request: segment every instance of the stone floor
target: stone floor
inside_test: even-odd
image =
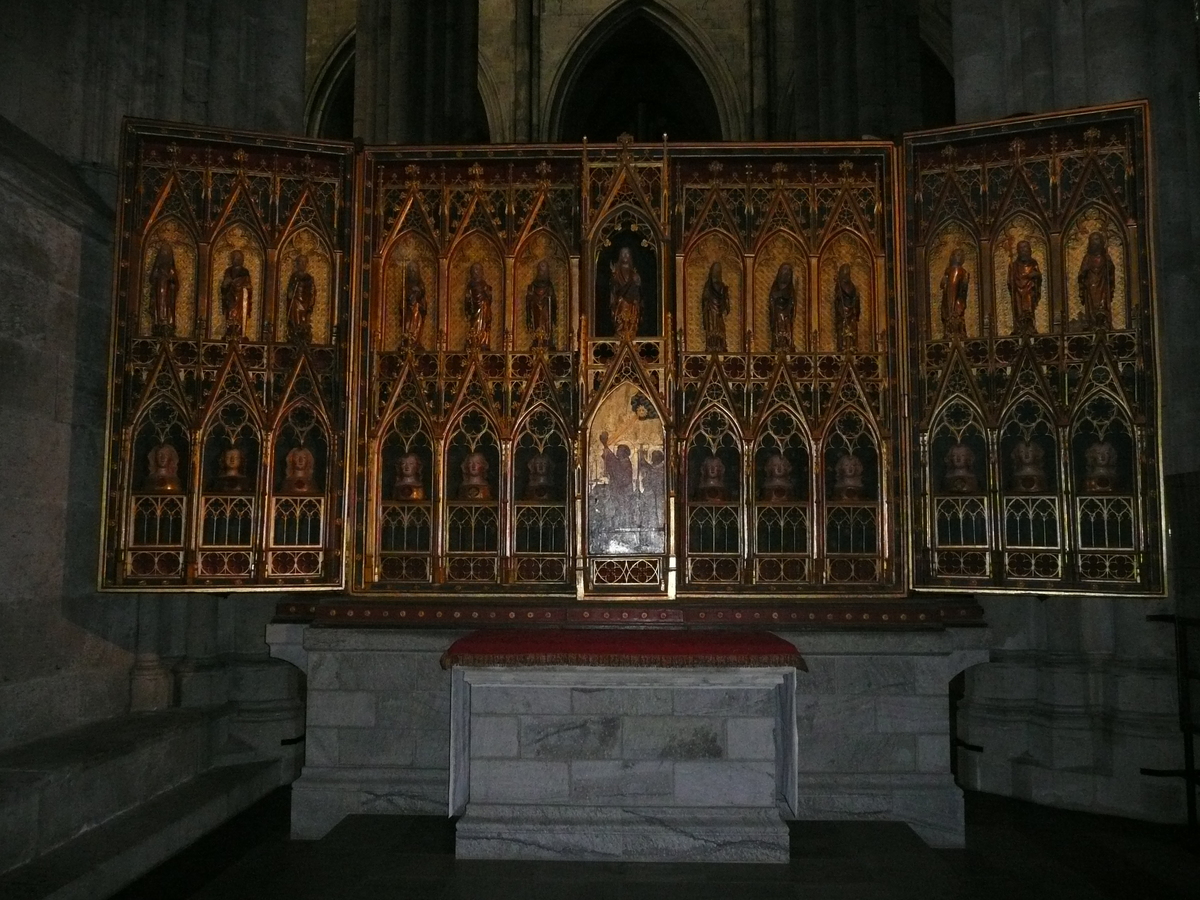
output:
[[[888,823],[797,823],[792,826],[792,858],[788,865],[708,865],[463,861],[453,859],[453,826],[438,817],[349,817],[320,842],[288,842],[289,794],[282,788],[118,895],[119,900],[336,900],[405,900],[518,900],[674,900],[774,900],[781,897],[808,900],[889,900],[893,898],[954,898],[990,900],[1195,897],[1200,883],[1200,834],[1176,827],[1050,809],[983,794],[967,794],[967,849],[951,851],[930,850],[905,825]]]

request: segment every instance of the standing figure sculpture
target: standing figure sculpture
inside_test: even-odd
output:
[[[226,322],[226,337],[234,338],[245,337],[252,307],[253,289],[250,273],[244,264],[244,253],[240,250],[232,250],[229,257],[230,263],[223,273],[219,291],[222,307]]]
[[[779,268],[768,297],[772,345],[772,349],[778,351],[793,351],[793,328],[795,308],[795,291],[792,265],[784,262]]]
[[[1098,329],[1110,329],[1112,325],[1112,303],[1115,291],[1115,266],[1108,251],[1106,235],[1102,232],[1094,232],[1089,235],[1086,254],[1083,258],[1078,276],[1081,303],[1086,317],[1091,326]]]
[[[403,346],[410,346],[417,350],[422,350],[421,335],[427,311],[426,292],[420,271],[415,262],[408,262],[405,267],[404,276],[403,307],[401,311],[402,321],[402,332],[401,341]]]
[[[945,338],[949,340],[962,340],[966,338],[966,312],[970,280],[970,274],[964,266],[964,255],[961,248],[956,248],[950,253],[949,261],[940,283],[940,288],[942,295],[942,318]]]
[[[1036,334],[1036,310],[1041,297],[1043,277],[1037,260],[1033,257],[1030,242],[1023,240],[1017,243],[1016,255],[1010,264],[1007,283],[1012,303],[1014,334]]]
[[[705,335],[706,351],[723,353],[727,351],[725,317],[730,313],[731,307],[728,286],[723,282],[721,262],[712,262],[707,280],[704,285],[701,299],[703,328]]]
[[[469,269],[469,278],[464,299],[464,309],[469,325],[467,349],[479,348],[485,350],[490,349],[492,320],[492,288],[486,281],[482,264],[474,262]]]
[[[289,278],[286,290],[287,312],[287,326],[289,341],[309,341],[312,334],[311,315],[315,305],[315,281],[308,269],[308,258],[306,254],[298,254],[293,261],[293,270]]]
[[[610,312],[617,336],[623,339],[630,340],[636,337],[639,328],[642,308],[641,299],[641,277],[633,261],[632,252],[629,247],[621,247],[616,262],[610,264],[611,277],[609,295]]]
[[[528,286],[526,294],[526,325],[532,337],[532,346],[536,348],[543,347],[554,350],[554,333],[557,320],[557,299],[555,287],[550,274],[549,260],[541,259],[537,265],[535,278]]]
[[[178,289],[178,278],[172,246],[165,242],[158,245],[149,276],[150,288],[150,307],[154,335],[171,337],[175,334],[176,301]]]
[[[837,346],[838,352],[852,352],[858,349],[858,334],[861,311],[860,294],[852,279],[852,272],[850,264],[844,263],[838,269],[833,301]]]

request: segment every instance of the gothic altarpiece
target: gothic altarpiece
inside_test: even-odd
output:
[[[292,604],[283,613],[437,620],[600,622],[624,619],[739,623],[850,618],[885,623],[976,613],[955,589],[1161,593],[1163,573],[1156,353],[1151,283],[1145,108],[1139,105],[910,136],[902,151],[885,142],[805,145],[593,145],[376,148],[202,131],[147,121],[128,124],[118,245],[102,585],[116,589],[348,589],[349,601]]]

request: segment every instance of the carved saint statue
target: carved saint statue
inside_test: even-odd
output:
[[[1118,455],[1115,447],[1107,441],[1098,441],[1087,448],[1084,453],[1085,466],[1084,485],[1084,493],[1110,493],[1116,489],[1118,478],[1117,465]]]
[[[972,494],[978,492],[978,479],[975,473],[975,454],[969,445],[958,441],[949,447],[944,458],[945,471],[943,481],[943,488],[946,493],[957,494]]]
[[[864,466],[860,459],[851,452],[847,452],[838,458],[834,468],[835,480],[832,492],[832,500],[856,500],[864,498],[865,494],[864,475]]]
[[[492,500],[492,492],[488,477],[490,465],[483,453],[474,451],[468,454],[461,465],[462,481],[460,486],[459,495],[459,500]]]
[[[175,447],[165,442],[152,447],[148,455],[149,470],[143,485],[145,491],[153,493],[178,493],[182,491],[182,484],[178,474],[179,456]]]
[[[552,498],[554,485],[552,479],[552,462],[549,456],[542,452],[534,452],[527,461],[528,477],[524,499],[536,501],[544,501]]]
[[[702,309],[702,320],[706,344],[706,351],[722,353],[727,352],[725,317],[730,313],[731,307],[728,286],[723,282],[721,262],[717,261],[712,263],[708,276],[703,288],[701,301]]]
[[[535,276],[526,289],[526,325],[532,337],[532,346],[553,349],[555,328],[557,321],[557,299],[555,287],[551,278],[549,260],[543,259],[538,262]]]
[[[837,342],[837,347],[840,352],[850,352],[857,350],[859,321],[861,313],[861,305],[860,294],[852,279],[852,270],[849,263],[840,265],[837,275],[833,301]]]
[[[719,456],[711,455],[704,458],[700,463],[700,481],[696,488],[696,499],[708,503],[722,503],[729,499],[729,489],[725,484],[725,465]]]
[[[1011,481],[1011,490],[1015,493],[1037,494],[1047,492],[1049,482],[1044,465],[1044,451],[1040,444],[1026,440],[1021,440],[1015,444],[1011,453],[1013,465],[1013,473]]]
[[[315,458],[312,452],[307,447],[299,446],[289,451],[285,458],[285,476],[280,490],[280,494],[299,495],[312,495],[320,493],[315,477]]]
[[[178,278],[173,251],[170,243],[162,242],[157,249],[149,276],[151,313],[154,334],[169,337],[174,335],[176,327],[175,317],[178,286]]]
[[[220,298],[226,321],[226,337],[236,338],[245,336],[252,306],[253,290],[250,273],[244,264],[244,256],[242,250],[233,250],[229,257],[230,264],[224,271],[220,285]]]
[[[410,261],[405,267],[402,318],[402,344],[410,346],[418,350],[422,349],[421,336],[427,311],[426,291],[418,266]]]
[[[492,288],[486,281],[482,264],[474,262],[469,269],[469,278],[464,299],[464,309],[469,325],[467,348],[490,349],[492,321]]]
[[[1037,260],[1033,257],[1030,242],[1024,240],[1017,243],[1016,254],[1009,267],[1008,284],[1012,304],[1014,332],[1018,334],[1036,334],[1036,311],[1041,295],[1043,277]]]
[[[762,502],[771,503],[787,502],[793,500],[794,484],[791,476],[793,469],[792,465],[782,453],[776,452],[766,458],[763,465],[764,477],[760,490],[760,498]]]
[[[1110,329],[1112,325],[1112,305],[1115,289],[1115,266],[1108,251],[1106,235],[1102,232],[1093,232],[1089,236],[1086,254],[1083,258],[1078,276],[1081,303],[1090,324],[1097,329]]]
[[[795,308],[795,291],[792,265],[784,262],[779,268],[770,290],[768,301],[769,305],[772,349],[779,351],[791,351],[793,347],[793,327]]]
[[[610,312],[617,336],[624,339],[633,339],[637,334],[640,322],[642,308],[641,299],[641,277],[633,261],[632,252],[629,247],[621,247],[616,262],[610,264],[611,275],[609,297]]]
[[[213,481],[212,488],[215,493],[246,493],[249,488],[248,479],[243,470],[245,462],[244,452],[239,448],[234,446],[226,449],[221,453],[219,463],[220,471]]]
[[[945,337],[949,340],[961,340],[966,338],[965,316],[966,312],[970,280],[970,274],[964,266],[964,254],[960,248],[955,248],[951,254],[940,284],[942,295],[942,318]]]
[[[399,459],[397,465],[397,473],[394,483],[394,492],[397,500],[421,501],[427,499],[423,479],[423,462],[417,454],[410,452],[402,455]]]
[[[306,254],[298,254],[293,261],[293,269],[286,288],[287,314],[287,327],[289,339],[293,341],[306,341],[311,339],[311,315],[315,305],[315,281],[308,269],[308,258]]]

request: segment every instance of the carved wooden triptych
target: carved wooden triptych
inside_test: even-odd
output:
[[[1163,567],[1144,107],[1132,106],[909,137],[902,151],[883,142],[810,145],[595,145],[380,148],[209,132],[158,123],[129,123],[118,242],[102,584],[112,589],[337,589],[379,598],[416,596],[465,608],[503,601],[561,604],[572,599],[752,604],[819,598],[900,598],[916,588],[1160,593]]]

